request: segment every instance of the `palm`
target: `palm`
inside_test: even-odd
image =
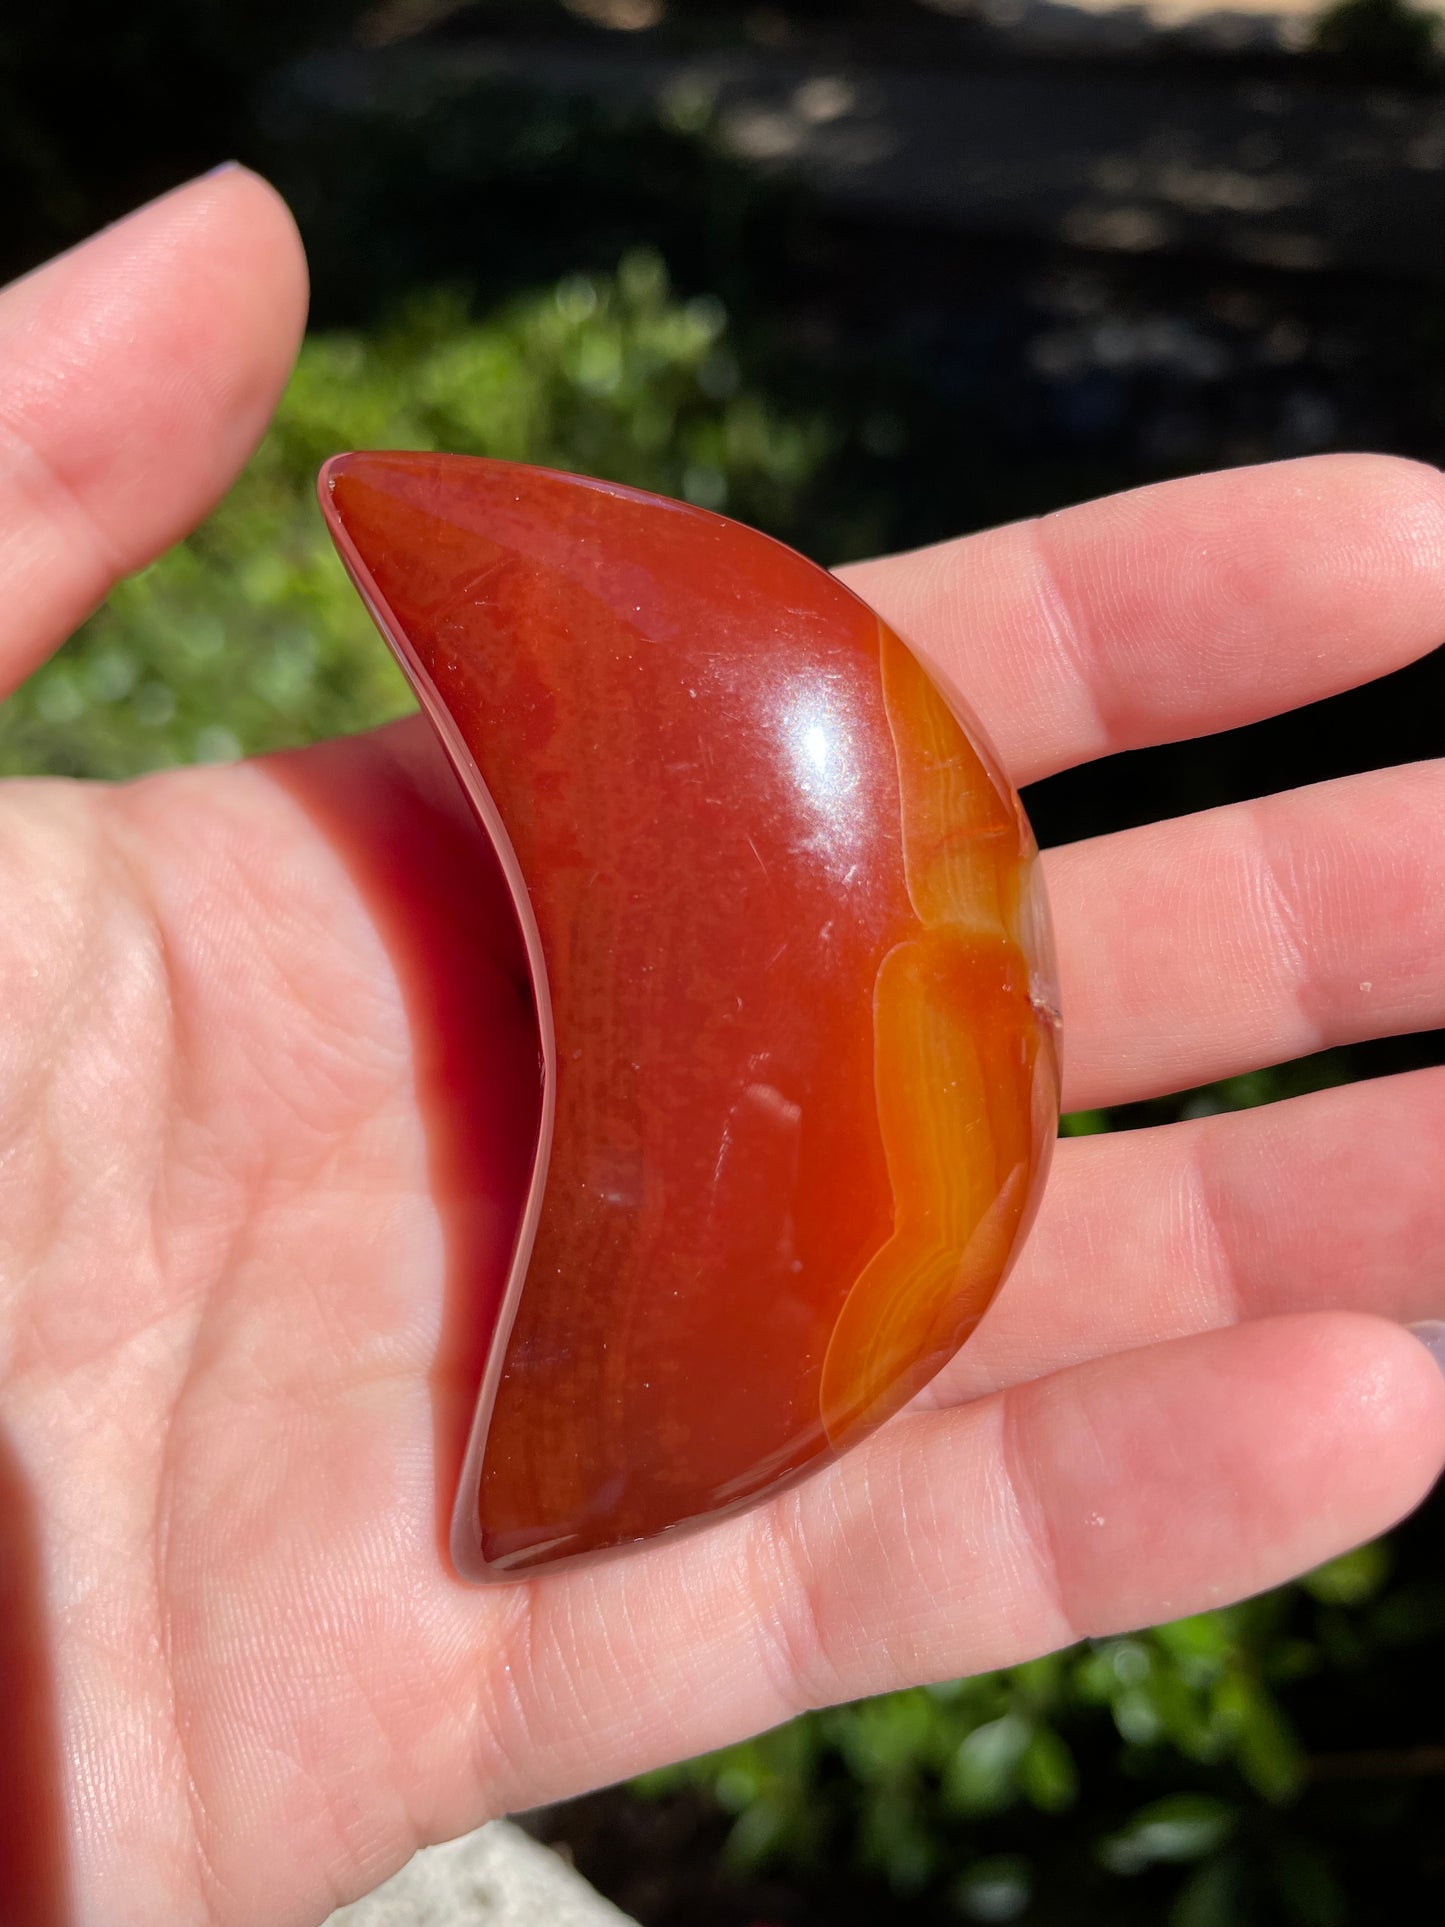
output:
[[[258,766],[160,777],[118,792],[14,784],[0,807],[0,1423],[0,1529],[10,1531],[6,1661],[35,1808],[12,1868],[35,1920],[314,1921],[428,1837],[750,1731],[807,1704],[1009,1661],[1081,1634],[1179,1613],[1267,1584],[1386,1525],[1425,1490],[1445,1453],[1445,1389],[1397,1321],[1430,1315],[1444,1232],[1445,1080],[1437,1072],[1123,1139],[1066,1142],[1028,1253],[976,1339],[912,1411],[797,1493],[685,1543],[517,1587],[468,1592],[448,1572],[441,1523],[477,1371],[460,1262],[500,1263],[517,1163],[507,1119],[528,1046],[509,997],[506,917],[449,880],[476,855],[423,737],[407,727]],[[1020,781],[1104,750],[1225,726],[1373,675],[1432,646],[1445,622],[1445,489],[1426,471],[1360,459],[1214,478],[857,572],[860,587],[923,647],[952,660]],[[1439,1023],[1445,1005],[1442,770],[1421,766],[1055,853],[1048,861],[1060,937],[1071,1107],[1139,1097],[1357,1036]],[[288,357],[300,304],[294,241],[266,192],[237,175],[193,190],[3,297],[0,334],[21,370],[0,494],[9,597],[0,653],[13,681],[105,585],[199,514],[257,434]],[[181,390],[156,375],[164,358],[191,372],[189,458],[159,457]],[[204,340],[184,322],[200,277],[218,319]],[[95,361],[68,367],[61,318]],[[126,348],[120,384],[95,310]]]

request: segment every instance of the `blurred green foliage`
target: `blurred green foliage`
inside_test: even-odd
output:
[[[400,677],[339,567],[313,498],[316,469],[340,448],[435,448],[564,466],[658,490],[785,530],[830,444],[823,420],[786,415],[743,386],[727,341],[726,312],[715,297],[674,300],[657,255],[636,250],[609,276],[573,275],[478,322],[457,296],[441,293],[414,299],[394,325],[373,336],[338,332],[309,339],[272,429],[237,487],[197,534],[120,588],[53,661],[0,710],[0,773],[42,772],[114,779],[173,764],[287,747],[386,720],[410,704]]]
[[[1357,1917],[1337,1867],[1338,1811],[1316,1788],[1381,1769],[1375,1756],[1309,1756],[1288,1707],[1304,1688],[1325,1695],[1387,1654],[1420,1657],[1445,1624],[1445,1599],[1410,1588],[1391,1589],[1389,1549],[1378,1543],[1342,1556],[1290,1588],[1132,1636],[1099,1640],[1004,1671],[813,1714],[740,1746],[645,1777],[637,1791],[654,1801],[693,1788],[734,1816],[725,1852],[740,1876],[771,1867],[869,1880],[917,1903],[917,1919],[1167,1921],[1171,1927],[1237,1927],[1276,1922],[1332,1927]]]

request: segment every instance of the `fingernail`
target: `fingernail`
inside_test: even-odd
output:
[[[1445,1320],[1430,1319],[1412,1323],[1407,1327],[1416,1337],[1430,1354],[1441,1371],[1445,1373]]]
[[[210,180],[238,169],[240,164],[236,159],[229,159],[218,164],[205,172],[199,178],[203,180]]]

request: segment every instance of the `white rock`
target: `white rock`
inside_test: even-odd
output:
[[[497,1821],[461,1839],[419,1852],[402,1870],[369,1896],[333,1913],[325,1927],[636,1927],[553,1852],[507,1821]]]

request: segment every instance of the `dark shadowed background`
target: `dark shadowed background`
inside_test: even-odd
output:
[[[438,446],[557,464],[674,493],[764,526],[827,563],[959,532],[1170,474],[1342,447],[1445,454],[1445,74],[1434,19],[1395,0],[1353,0],[1327,13],[1159,0],[1156,9],[1043,0],[495,0],[132,0],[64,0],[0,19],[0,271],[16,273],[177,180],[234,153],[272,176],[296,208],[314,265],[313,331],[275,429],[232,497],[194,539],[120,591],[0,715],[0,771],[110,776],[300,742],[395,715],[409,700],[328,549],[311,500],[315,466],[343,446]],[[647,1927],[994,1921],[1330,1926],[1439,1917],[1445,1898],[1445,1728],[1429,1697],[1445,1634],[1445,1509],[1438,1499],[1396,1534],[1262,1600],[983,1678],[845,1708],[534,1820]],[[1288,719],[1055,778],[1027,798],[1044,844],[1442,750],[1445,656]],[[1442,1060],[1438,1036],[1334,1052],[1143,1107],[1066,1119],[1068,1131],[1123,1129]]]

